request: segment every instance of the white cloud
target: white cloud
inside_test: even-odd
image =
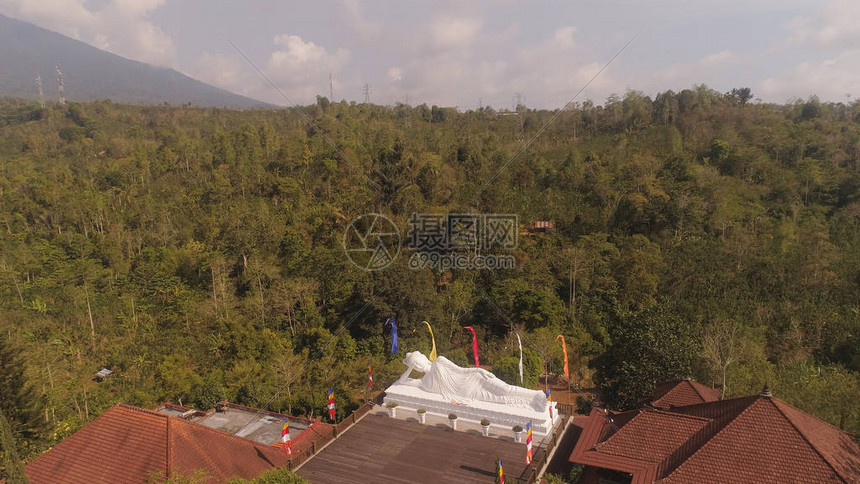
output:
[[[761,91],[766,97],[779,101],[784,101],[790,98],[805,98],[810,95],[815,94],[824,99],[835,100],[842,100],[845,94],[857,94],[860,81],[860,50],[852,50],[840,54],[832,58],[818,62],[805,62],[798,65],[792,70],[783,74],[766,79],[762,82]]]
[[[329,94],[329,74],[333,74],[333,87],[337,96],[343,86],[338,80],[338,73],[349,60],[350,54],[346,49],[340,49],[333,53],[311,41],[305,41],[298,35],[283,34],[273,37],[274,50],[269,54],[265,64],[258,66],[275,85],[292,101],[298,104],[313,103],[316,95]],[[281,105],[288,104],[240,55],[231,53],[224,54],[204,54],[195,63],[189,74],[202,81],[243,95]]]
[[[382,30],[381,25],[367,20],[364,16],[361,10],[361,6],[359,0],[343,0],[344,10],[348,17],[348,21],[357,34],[363,38],[369,40],[378,37]]]
[[[89,8],[84,0],[0,0],[0,10],[13,17],[34,23],[40,26],[89,43],[99,48],[136,60],[162,66],[174,66],[176,62],[176,54],[172,39],[149,19],[150,14],[165,3],[165,0],[115,0],[99,8]]]
[[[595,60],[592,52],[579,48],[576,37],[577,29],[572,26],[563,26],[546,34],[540,42],[514,50],[498,48],[515,41],[508,38],[501,39],[491,33],[482,33],[480,19],[465,17],[453,23],[447,18],[437,19],[415,35],[423,41],[413,48],[409,60],[399,67],[397,73],[401,80],[395,82],[389,69],[390,84],[383,87],[386,92],[393,93],[390,98],[401,99],[406,94],[418,102],[466,107],[477,106],[479,98],[497,108],[509,107],[512,94],[519,92],[526,95],[526,105],[562,106],[604,66]],[[616,82],[608,68],[591,85],[582,97],[603,96],[624,86]]]
[[[860,83],[860,2],[853,0],[831,0],[814,15],[799,17],[791,21],[789,25],[790,33],[786,48],[796,50],[798,46],[807,49],[801,51],[808,55],[804,60],[782,73],[765,79],[761,84],[761,92],[766,96],[777,101],[783,101],[793,98],[805,98],[813,94],[828,100],[842,100],[846,94],[857,94]]]
[[[799,17],[793,20],[790,25],[792,32],[790,39],[796,44],[811,45],[822,48],[834,47],[839,48],[860,48],[860,3],[855,0],[831,0],[817,15]]]
[[[558,47],[566,49],[570,49],[576,46],[574,36],[576,32],[576,28],[571,26],[566,26],[568,27],[563,27],[556,30],[553,36],[553,41]]]
[[[345,49],[339,49],[333,53],[328,52],[324,47],[317,45],[311,41],[305,41],[296,35],[285,34],[274,37],[274,43],[278,48],[270,54],[266,66],[266,71],[270,78],[290,96],[293,101],[301,103],[312,102],[316,95],[328,91],[329,74],[336,74],[348,62],[350,55],[349,51]]]
[[[192,76],[201,81],[242,94],[250,94],[246,91],[259,82],[252,82],[248,71],[253,69],[245,63],[242,58],[237,55],[214,55],[205,52],[196,62],[191,72]]]
[[[482,21],[478,18],[456,17],[458,18],[444,17],[435,20],[432,24],[430,32],[433,46],[439,49],[462,48],[473,42],[476,36],[481,29]]]
[[[403,79],[403,73],[401,68],[396,67],[392,67],[388,69],[388,77],[391,81],[398,82]]]
[[[719,52],[711,54],[692,63],[680,64],[675,64],[655,74],[657,81],[665,85],[670,84],[688,86],[699,83],[707,82],[722,71],[726,69],[730,64],[738,59],[738,55],[728,50],[724,50]]]

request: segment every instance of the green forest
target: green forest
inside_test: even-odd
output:
[[[551,373],[562,372],[562,349],[555,335],[566,336],[572,384],[611,409],[629,409],[659,381],[689,376],[723,391],[725,397],[758,394],[767,383],[775,396],[856,435],[860,429],[860,219],[860,103],[824,103],[813,97],[781,105],[753,102],[748,88],[721,93],[704,86],[650,97],[634,90],[600,103],[581,101],[563,110],[471,110],[399,104],[392,107],[327,100],[297,109],[244,111],[184,106],[130,106],[104,101],[48,107],[12,99],[0,100],[0,410],[19,453],[28,460],[119,402],[151,408],[167,400],[206,410],[221,400],[302,416],[325,416],[326,393],[333,384],[340,418],[367,399],[367,365],[372,365],[376,389],[381,389],[402,371],[404,351],[431,350],[424,319],[432,325],[439,354],[463,366],[472,363],[470,325],[477,331],[482,365],[514,384],[519,353],[512,327],[523,333],[527,384],[536,385],[545,357]],[[343,250],[344,233],[351,220],[369,212],[386,215],[406,234],[411,213],[517,214],[521,227],[513,269],[436,271],[410,268],[406,251],[384,270],[364,271],[351,263]],[[387,318],[398,321],[401,354],[391,356]],[[537,233],[527,231],[537,221],[554,221],[554,230]],[[93,380],[102,367],[115,372],[103,382]]]

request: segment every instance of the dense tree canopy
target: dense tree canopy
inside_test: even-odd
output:
[[[510,358],[518,358],[510,325],[529,335],[528,343],[558,371],[562,351],[554,336],[567,335],[574,383],[592,387],[592,368],[607,403],[624,406],[660,378],[688,374],[707,384],[725,385],[728,396],[757,392],[769,381],[777,396],[853,432],[860,430],[857,401],[860,340],[860,104],[830,104],[813,98],[784,105],[755,104],[744,89],[722,94],[701,86],[652,98],[637,92],[611,97],[602,105],[587,101],[560,113],[522,108],[515,113],[401,105],[388,107],[323,100],[303,108],[314,128],[293,111],[257,111],[116,105],[108,101],[46,108],[11,100],[0,103],[0,322],[4,346],[20,352],[24,374],[49,426],[46,445],[58,441],[118,401],[150,407],[167,399],[207,409],[219,399],[303,415],[323,414],[326,392],[332,384],[346,413],[364,397],[368,361],[380,383],[403,370],[389,353],[384,320],[394,316],[400,328],[401,351],[431,348],[423,319],[432,323],[439,352],[463,360],[472,350],[460,327],[470,325],[479,333],[482,362],[510,378]],[[536,220],[553,220],[555,230],[519,236],[515,270],[414,270],[405,252],[384,270],[367,273],[347,260],[341,243],[348,223],[362,213],[384,213],[405,233],[412,212],[517,214],[524,229]],[[115,370],[115,376],[96,384],[92,375],[104,366]],[[558,118],[516,157],[512,157],[557,114]],[[822,389],[838,390],[845,398],[822,398]]]

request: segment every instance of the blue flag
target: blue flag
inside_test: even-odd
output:
[[[391,326],[391,353],[395,354],[399,353],[399,347],[398,334],[396,324],[394,318],[388,318],[383,326],[390,324]]]

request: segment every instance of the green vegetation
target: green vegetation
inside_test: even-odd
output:
[[[228,480],[226,484],[310,484],[304,479],[285,468],[280,468],[268,471],[254,479],[233,478]],[[150,484],[203,484],[208,482],[207,476],[203,471],[199,471],[189,476],[176,474],[167,479],[159,476],[153,476],[150,480]]]
[[[510,382],[518,381],[516,340],[510,334],[511,322],[527,335],[524,368],[529,385],[540,372],[542,352],[557,374],[563,365],[558,333],[566,335],[572,379],[583,386],[599,383],[608,406],[626,408],[658,379],[688,375],[726,389],[726,396],[755,393],[768,381],[775,395],[856,434],[860,426],[860,382],[860,104],[827,104],[814,98],[785,105],[753,104],[742,89],[726,95],[701,87],[649,98],[633,91],[599,106],[588,101],[564,112],[503,171],[502,166],[557,113],[527,110],[501,117],[490,108],[462,113],[440,107],[378,106],[321,101],[304,111],[344,154],[344,158],[294,112],[122,106],[105,101],[45,109],[15,101],[0,102],[0,329],[4,348],[14,348],[23,362],[22,372],[42,410],[21,419],[4,408],[21,443],[25,427],[48,421],[30,447],[50,446],[119,401],[151,408],[166,399],[205,409],[222,399],[297,415],[326,416],[326,393],[333,383],[339,416],[345,416],[363,400],[370,361],[378,389],[402,371],[398,358],[388,354],[387,317],[397,319],[401,352],[431,349],[423,319],[432,323],[439,351],[465,363],[472,347],[459,328],[471,324],[478,333],[482,362]],[[386,270],[369,273],[350,265],[341,247],[345,226],[360,213],[384,213],[406,232],[412,212],[517,213],[522,224],[553,219],[556,230],[519,239],[516,270],[442,273],[410,269],[403,254]],[[116,373],[98,384],[92,375],[104,366]]]
[[[241,479],[235,479],[228,481],[228,484],[309,484],[309,481],[306,480],[286,469],[274,469],[263,474],[257,478],[249,480]]]

